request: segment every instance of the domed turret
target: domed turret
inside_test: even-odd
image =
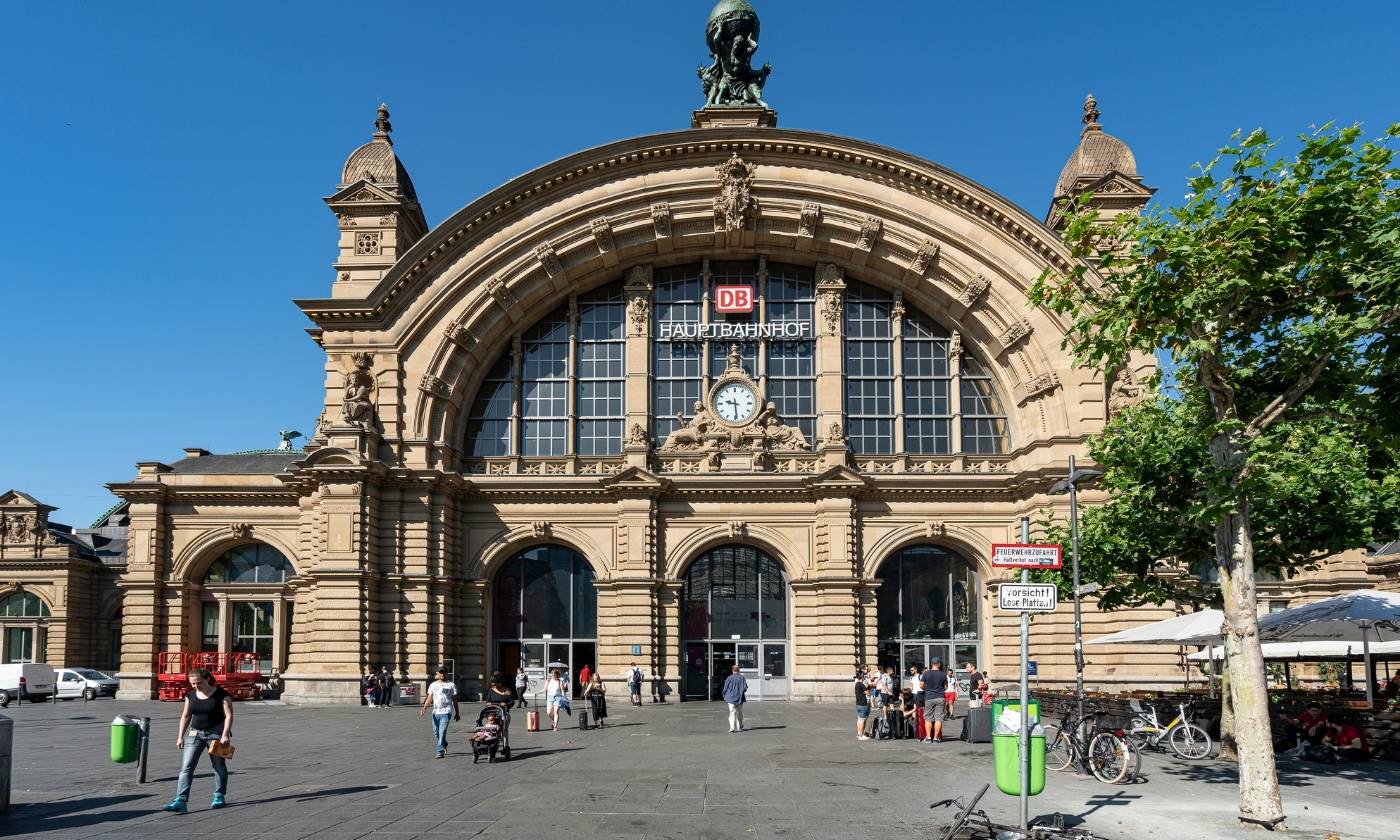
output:
[[[1155,190],[1144,186],[1138,172],[1135,156],[1124,141],[1103,131],[1096,99],[1091,93],[1085,97],[1082,119],[1083,127],[1079,143],[1063,167],[1056,184],[1047,220],[1051,227],[1057,227],[1062,219],[1059,209],[1065,201],[1086,191],[1091,194],[1093,203],[1100,211],[1100,217],[1106,220],[1126,210],[1139,211]]]
[[[378,108],[374,132],[371,140],[353,151],[347,158],[338,187],[342,188],[362,179],[383,187],[390,192],[416,202],[416,196],[411,179],[393,149],[392,131],[387,104],[381,103]]]

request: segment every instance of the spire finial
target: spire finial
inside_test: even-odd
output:
[[[1086,96],[1083,107],[1083,113],[1082,120],[1086,130],[1096,129],[1100,128],[1098,121],[1100,114],[1097,106],[1097,102],[1093,94],[1089,92]]]
[[[392,130],[392,126],[389,119],[390,114],[386,103],[381,102],[378,108],[375,123],[376,130],[372,136],[376,139],[382,139],[392,145],[392,140],[390,134]]]

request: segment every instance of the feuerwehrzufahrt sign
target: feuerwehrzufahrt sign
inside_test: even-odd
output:
[[[1057,590],[1054,584],[1014,584],[1009,583],[998,586],[998,605],[1001,610],[1023,612],[1053,612],[1057,606]]]
[[[992,547],[991,564],[995,568],[1062,569],[1062,546],[1058,544],[994,544]]]

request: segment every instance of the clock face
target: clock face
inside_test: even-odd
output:
[[[727,423],[738,424],[748,421],[755,415],[757,407],[757,396],[751,388],[741,382],[732,382],[721,387],[714,395],[714,408],[720,419]]]

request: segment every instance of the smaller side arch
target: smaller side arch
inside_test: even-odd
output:
[[[178,554],[169,573],[169,579],[174,581],[195,582],[223,552],[242,545],[261,542],[281,552],[300,576],[304,572],[298,566],[296,554],[291,545],[277,533],[269,529],[254,527],[249,528],[245,535],[225,526],[206,530],[190,541]]]
[[[902,550],[917,545],[932,545],[952,551],[971,564],[984,581],[988,579],[990,554],[992,542],[977,530],[960,525],[945,524],[930,537],[926,524],[907,526],[890,530],[876,540],[865,554],[865,562],[862,575],[867,580],[876,578],[880,567],[890,558]]]
[[[32,585],[21,582],[12,582],[10,583],[0,584],[0,602],[16,594],[26,593],[34,596],[48,613],[48,615],[29,617],[32,618],[52,618],[56,610],[55,601],[51,593],[45,591],[51,588],[44,585]]]
[[[763,550],[779,562],[790,581],[804,577],[805,568],[794,567],[794,558],[801,556],[798,547],[779,531],[767,526],[746,523],[736,532],[731,525],[716,524],[697,529],[679,540],[673,548],[668,549],[665,567],[666,580],[680,580],[688,567],[705,552],[713,548],[730,544],[746,544]]]
[[[521,525],[508,528],[500,534],[479,553],[472,564],[477,576],[486,581],[492,581],[503,564],[520,553],[533,547],[543,545],[558,545],[571,549],[583,557],[593,570],[595,581],[603,581],[611,578],[611,569],[603,560],[604,550],[587,534],[579,529],[568,526],[549,525],[542,533],[534,525]]]

